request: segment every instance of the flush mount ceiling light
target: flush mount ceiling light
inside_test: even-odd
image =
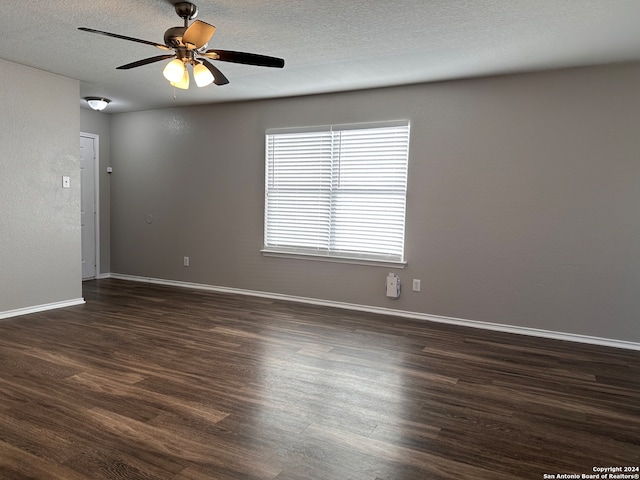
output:
[[[111,101],[110,99],[99,97],[86,97],[85,99],[89,105],[93,110],[100,111],[104,110]]]
[[[214,60],[258,66],[282,68],[284,64],[284,60],[280,58],[250,53],[226,50],[208,49],[208,43],[216,30],[214,26],[199,20],[194,20],[189,26],[189,21],[194,19],[198,13],[197,6],[189,2],[179,2],[174,5],[176,13],[184,22],[184,26],[172,27],[165,31],[163,44],[79,26],[79,30],[98,34],[153,46],[165,51],[174,52],[148,58],[117,67],[117,69],[129,69],[164,60],[173,59],[166,66],[162,74],[172,85],[178,88],[188,89],[189,83],[188,65],[192,66],[194,80],[199,88],[214,83],[218,85],[224,85],[230,82],[210,60]]]

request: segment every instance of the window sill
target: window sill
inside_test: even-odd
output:
[[[275,250],[264,249],[259,251],[266,257],[275,257],[291,259],[318,261],[337,263],[372,266],[390,268],[405,268],[407,263],[403,261],[383,260],[352,257],[344,256],[333,256],[318,254],[291,252],[286,252]]]

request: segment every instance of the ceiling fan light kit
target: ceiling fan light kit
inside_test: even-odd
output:
[[[174,5],[176,13],[184,22],[184,26],[168,28],[164,35],[164,45],[149,41],[79,26],[79,30],[149,45],[167,51],[173,50],[173,54],[166,54],[148,58],[117,67],[117,69],[129,69],[168,59],[173,59],[164,68],[163,75],[173,86],[183,89],[189,89],[189,75],[187,65],[193,66],[193,74],[196,85],[202,87],[214,83],[219,86],[230,82],[210,60],[224,61],[249,65],[280,68],[284,68],[284,60],[280,58],[250,53],[226,50],[208,49],[208,44],[216,30],[214,26],[196,19],[190,26],[189,21],[194,19],[198,13],[197,6],[189,2],[180,2]]]
[[[187,90],[189,87],[189,77],[188,72],[185,67],[185,69],[182,77],[179,81],[175,82],[170,82],[171,85],[177,88]]]
[[[163,71],[163,74],[166,79],[171,82],[179,82],[183,77],[186,70],[184,63],[179,59],[174,59],[166,65]]]
[[[94,110],[99,111],[101,111],[105,109],[111,101],[111,100],[101,97],[86,97],[85,99],[90,107]]]
[[[197,63],[193,68],[194,79],[198,87],[203,87],[211,84],[214,80],[213,74],[201,63]]]

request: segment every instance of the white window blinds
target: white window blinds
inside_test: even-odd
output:
[[[404,234],[409,135],[409,122],[340,126],[299,130],[268,130],[266,136],[265,251],[400,262],[404,262]]]

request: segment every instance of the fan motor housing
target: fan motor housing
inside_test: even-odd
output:
[[[167,29],[164,35],[164,39],[165,45],[172,48],[183,47],[184,45],[182,41],[182,38],[187,27],[172,27]]]

